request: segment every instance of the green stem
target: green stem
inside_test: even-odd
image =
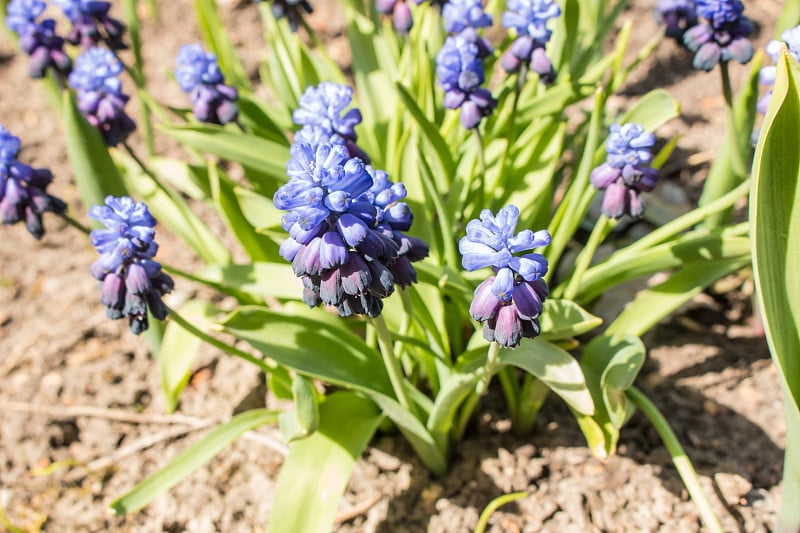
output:
[[[732,169],[736,178],[744,179],[749,173],[741,149],[739,140],[737,136],[735,115],[733,105],[733,96],[728,66],[728,62],[720,62],[720,69],[723,94],[725,102],[726,132],[732,152]]]
[[[480,205],[486,206],[486,168],[483,139],[477,126],[474,130],[474,137],[476,140],[477,145],[478,171],[480,174]]]
[[[528,491],[521,491],[502,495],[494,499],[488,504],[480,515],[478,523],[473,533],[484,533],[486,527],[490,518],[495,511],[502,506],[515,501],[519,500],[528,496]]]
[[[479,396],[483,395],[487,390],[490,382],[496,370],[498,357],[500,349],[499,343],[495,341],[491,343],[488,350],[486,366],[485,365],[486,372],[476,386],[476,394]]]
[[[653,403],[640,391],[635,387],[630,387],[626,392],[629,399],[641,409],[651,422],[661,438],[672,458],[674,464],[708,531],[715,533],[723,533],[723,529],[712,507],[703,490],[696,472],[691,462],[665,418]]]
[[[268,363],[233,346],[219,340],[207,334],[196,327],[171,308],[167,307],[169,314],[169,318],[186,330],[210,345],[232,355],[255,365],[265,373],[269,374],[273,370]]]
[[[603,214],[595,225],[586,245],[577,258],[574,270],[564,294],[564,298],[569,299],[574,299],[579,289],[584,274],[588,268],[595,254],[598,247],[616,223]]]
[[[58,215],[69,225],[83,233],[89,236],[91,229],[65,213],[59,213]]]
[[[130,156],[134,161],[146,175],[153,179],[155,183],[160,185],[161,183],[155,175],[144,163],[138,156],[132,148],[127,142],[128,141],[123,141],[122,144]]]
[[[465,401],[459,413],[454,432],[455,440],[461,440],[471,417],[480,399],[486,392],[492,378],[497,371],[497,363],[500,347],[499,342],[492,342],[489,347],[485,366],[477,371],[483,373],[476,385],[475,390]]]
[[[501,385],[511,418],[512,422],[518,420],[519,412],[520,389],[515,367],[511,366],[507,366],[498,371],[498,379]]]
[[[394,391],[400,404],[405,408],[410,410],[412,405],[405,388],[403,374],[397,357],[395,356],[390,332],[382,315],[379,315],[371,320],[377,334],[381,354]]]

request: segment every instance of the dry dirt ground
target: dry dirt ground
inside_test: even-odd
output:
[[[47,235],[37,243],[20,227],[0,227],[0,529],[57,532],[106,531],[261,532],[270,512],[281,455],[270,443],[268,429],[242,439],[142,511],[123,517],[111,516],[107,502],[156,470],[203,433],[159,418],[164,411],[156,365],[148,356],[145,341],[130,334],[124,324],[106,320],[87,270],[94,257],[84,238],[53,217],[46,218]],[[497,495],[527,489],[529,496],[496,512],[490,523],[492,532],[537,531],[699,531],[700,521],[655,431],[638,413],[623,432],[618,455],[604,462],[592,458],[570,414],[558,401],[547,402],[533,436],[521,440],[510,433],[500,400],[492,392],[479,419],[454,457],[452,470],[443,478],[432,478],[397,437],[379,436],[360,461],[342,506],[338,532],[470,532],[484,506]],[[637,383],[667,416],[700,474],[704,486],[728,531],[767,532],[775,521],[785,431],[778,383],[764,342],[753,323],[750,290],[745,276],[729,278],[645,337],[650,357]],[[693,197],[719,142],[722,110],[718,76],[692,72],[688,55],[666,41],[646,64],[637,70],[619,102],[620,107],[653,87],[664,86],[682,103],[682,116],[657,133],[664,135],[683,134],[665,186],[681,201]],[[60,126],[39,87],[26,77],[26,61],[7,39],[0,43],[0,122],[23,139],[22,160],[55,171],[54,192],[69,202],[73,212],[82,213],[67,163]],[[228,417],[237,407],[263,395],[256,371],[209,348],[203,353],[178,411],[205,424]],[[182,96],[165,72],[180,45],[197,39],[189,0],[160,1],[161,19],[144,25],[151,78],[161,100],[182,106]],[[223,4],[226,21],[247,63],[253,65],[264,52],[255,7],[246,2]],[[336,6],[322,5],[311,21],[345,62]],[[778,0],[757,0],[746,7],[758,24],[757,42],[762,48],[772,35],[772,21],[782,7]],[[656,32],[651,0],[638,1],[623,15],[635,20],[633,50]],[[160,258],[178,265],[193,260],[162,230]],[[192,288],[182,284],[168,300],[173,305],[192,296]],[[739,80],[747,69],[734,65],[734,77]]]

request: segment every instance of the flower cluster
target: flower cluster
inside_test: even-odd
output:
[[[641,125],[629,123],[622,126],[615,124],[611,126],[606,145],[607,161],[591,172],[591,182],[597,189],[605,191],[602,206],[602,213],[611,218],[617,219],[627,214],[633,217],[640,217],[644,211],[644,205],[639,193],[652,191],[656,185],[658,174],[656,170],[648,165],[652,157],[650,150],[655,143],[655,136],[651,133],[646,133]]]
[[[117,76],[122,72],[123,66],[111,51],[102,48],[92,47],[82,52],[76,59],[74,68],[68,79],[70,86],[78,91],[78,107],[90,124],[97,128],[108,146],[115,146],[126,139],[136,126],[132,119],[125,112],[124,107],[130,97],[122,92],[121,82]]]
[[[36,20],[47,6],[42,0],[13,0],[7,5],[6,18],[6,25],[19,36],[20,48],[30,57],[29,68],[29,75],[33,78],[42,78],[49,66],[62,76],[66,76],[71,68],[71,61],[68,55],[63,51],[64,39],[55,33],[56,22],[51,19],[45,19],[40,22]]]
[[[237,89],[224,83],[224,78],[214,54],[204,50],[200,44],[183,45],[176,58],[177,66],[175,72],[176,79],[182,90],[190,95],[194,116],[202,122],[222,125],[236,120],[238,116],[238,109],[236,102],[238,95]]]
[[[683,32],[683,44],[694,53],[693,67],[699,70],[710,71],[720,62],[726,62],[733,59],[743,64],[749,62],[754,53],[754,49],[747,37],[752,31],[753,27],[751,21],[743,14],[744,6],[740,0],[696,0],[696,15],[701,21]]]
[[[21,144],[19,139],[0,125],[0,218],[4,224],[13,224],[23,220],[28,231],[38,240],[45,234],[41,216],[46,212],[63,213],[66,209],[66,203],[47,193],[46,189],[53,179],[51,172],[46,169],[35,169],[18,161],[17,158]]]
[[[303,13],[309,14],[313,12],[311,4],[306,0],[271,0],[271,10],[275,19],[279,19],[286,17],[292,31],[297,31],[299,23],[303,16]],[[260,3],[261,0],[255,0]]]
[[[517,37],[501,60],[502,67],[508,72],[516,72],[524,65],[537,73],[542,81],[549,83],[554,81],[556,73],[550,60],[545,53],[545,47],[553,32],[547,28],[547,22],[551,19],[560,16],[561,10],[554,0],[509,0],[507,4],[507,11],[503,14],[502,23],[504,27],[516,29]]]
[[[369,158],[356,143],[357,139],[355,128],[362,120],[361,112],[356,108],[345,111],[352,101],[353,91],[351,87],[331,82],[322,82],[316,87],[308,86],[298,102],[299,107],[292,114],[293,122],[304,127],[296,135],[296,140],[317,145],[321,137],[326,137],[332,144],[343,144],[347,149],[350,156],[359,158],[365,162],[369,162]],[[311,141],[317,139],[316,143]]]
[[[787,45],[789,53],[795,58],[793,59],[800,61],[800,25],[784,31],[781,36],[783,42],[775,40],[770,41],[766,48],[767,55],[772,59],[773,63],[777,63],[779,59],[781,47],[784,42]],[[773,64],[762,68],[759,73],[759,80],[762,85],[772,86],[775,82],[776,68]],[[765,114],[772,95],[772,88],[770,88],[767,93],[758,100],[757,108],[760,113]]]
[[[96,205],[90,208],[89,216],[105,225],[106,229],[98,229],[91,232],[90,241],[101,256],[91,265],[91,273],[101,284],[100,302],[107,308],[107,316],[112,319],[128,318],[131,331],[137,335],[148,328],[148,310],[156,319],[165,320],[168,311],[161,298],[174,288],[173,279],[162,271],[160,263],[154,260],[158,247],[154,239],[156,223],[145,204],[137,202],[128,197],[107,196],[104,206]]]
[[[118,20],[109,16],[111,3],[106,1],[92,0],[53,0],[54,3],[61,7],[64,14],[72,24],[71,30],[65,39],[72,44],[88,48],[96,45],[102,41],[112,50],[118,50],[128,48],[123,41],[124,34],[126,29],[124,24]]]
[[[451,34],[457,34],[478,47],[478,58],[483,59],[493,54],[493,48],[489,41],[478,35],[477,30],[486,27],[490,27],[493,23],[491,15],[487,14],[484,10],[481,0],[450,0],[444,4],[442,11],[445,30]]]
[[[290,236],[280,247],[281,256],[291,262],[295,275],[302,278],[304,286],[303,300],[311,307],[323,304],[335,306],[341,316],[364,314],[374,318],[382,312],[383,299],[393,292],[395,283],[403,287],[417,281],[411,262],[427,257],[428,247],[423,241],[403,234],[411,227],[412,215],[404,201],[406,192],[402,184],[391,183],[386,172],[375,170],[356,157],[351,156],[341,137],[337,142],[322,131],[326,124],[336,131],[343,106],[321,107],[316,116],[308,106],[294,120],[307,125],[298,135],[290,151],[291,157],[287,164],[288,182],[275,193],[273,200],[276,207],[288,211],[281,223]],[[356,122],[342,119],[350,130],[360,119],[360,113]],[[305,93],[312,94],[330,91],[318,88]],[[358,110],[351,110],[348,115],[355,116]]]
[[[473,319],[483,323],[483,335],[486,340],[499,343],[502,347],[516,347],[523,337],[534,338],[540,334],[539,318],[544,301],[549,294],[548,286],[543,278],[548,269],[548,261],[539,253],[529,253],[519,256],[515,254],[531,251],[535,248],[548,245],[551,239],[547,230],[536,231],[525,230],[515,234],[520,211],[516,206],[510,205],[500,210],[495,217],[489,209],[481,211],[480,220],[472,220],[467,224],[466,235],[459,243],[463,266],[468,272],[491,266],[494,274],[476,288],[470,310]]]
[[[698,19],[694,0],[659,0],[656,5],[655,12],[657,21],[666,26],[665,35],[682,43],[684,32],[697,24]]]
[[[481,87],[485,79],[484,67],[479,56],[479,46],[460,35],[447,37],[442,48],[437,55],[437,75],[439,82],[445,93],[444,100],[444,107],[451,109],[460,109],[460,120],[463,126],[468,129],[477,128],[482,118],[487,116],[496,108],[497,102],[486,88]]]

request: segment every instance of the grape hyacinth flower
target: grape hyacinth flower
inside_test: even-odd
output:
[[[754,49],[747,37],[752,31],[753,27],[751,21],[743,14],[744,6],[740,0],[696,0],[696,13],[703,21],[685,31],[683,35],[683,44],[694,53],[693,67],[699,70],[710,71],[720,62],[725,63],[733,59],[743,64],[749,62],[754,53]]]
[[[507,9],[502,18],[502,25],[506,28],[513,28],[518,36],[501,59],[501,64],[506,71],[510,73],[516,72],[524,65],[538,74],[540,79],[546,83],[552,83],[555,79],[556,73],[552,64],[545,52],[545,48],[553,32],[546,27],[549,20],[560,16],[561,10],[554,0],[508,0]]]
[[[483,323],[483,337],[490,342],[497,342],[500,346],[510,348],[517,347],[523,337],[534,338],[540,334],[539,320],[544,301],[549,294],[547,283],[543,278],[548,269],[548,263],[543,255],[536,253],[517,254],[550,244],[550,234],[545,230],[536,231],[525,230],[515,234],[520,211],[515,205],[502,208],[495,217],[490,210],[484,209],[480,214],[480,220],[472,220],[467,224],[466,235],[459,241],[459,250],[462,255],[462,265],[468,272],[491,266],[494,274],[476,288],[469,313],[473,319]]]
[[[458,34],[468,41],[478,46],[478,56],[481,60],[493,53],[493,48],[489,41],[479,36],[477,32],[478,29],[491,26],[493,21],[491,15],[485,13],[481,0],[450,0],[444,4],[442,11],[445,30],[451,34]]]
[[[115,320],[127,317],[131,331],[137,335],[148,329],[148,310],[156,319],[165,320],[168,311],[162,300],[163,296],[173,290],[174,283],[171,277],[162,271],[160,263],[154,260],[158,247],[154,239],[156,223],[145,204],[126,197],[107,196],[103,206],[97,205],[90,208],[89,216],[103,224],[107,228],[92,230],[89,240],[101,256],[91,266],[91,275],[100,282],[101,290],[100,302],[106,307],[108,317]]]
[[[182,90],[190,95],[190,99],[193,105],[193,115],[202,122],[222,125],[235,121],[238,117],[238,109],[236,102],[238,95],[237,89],[224,83],[224,78],[217,61],[215,54],[205,51],[200,44],[182,45],[176,59],[177,66],[175,72],[176,79]]]
[[[665,25],[665,35],[680,42],[682,42],[684,32],[697,24],[698,19],[694,0],[659,0],[656,5],[655,12],[657,21]]]
[[[115,146],[126,139],[136,126],[132,119],[125,113],[124,107],[130,97],[122,92],[121,82],[118,76],[123,70],[122,64],[110,50],[94,47],[85,50],[77,57],[73,70],[68,79],[70,86],[78,92],[78,107],[90,124],[97,128],[108,146]]]
[[[800,61],[800,25],[797,26],[784,31],[781,35],[782,41],[773,40],[769,42],[766,48],[767,55],[771,58],[773,63],[779,62],[781,46],[784,42],[787,46],[789,53],[795,60]],[[772,90],[771,86],[775,84],[776,66],[772,65],[762,68],[759,73],[759,80],[761,84],[771,87],[766,94],[759,99],[757,106],[758,111],[765,115],[772,95]]]
[[[5,224],[14,224],[23,220],[27,230],[35,239],[39,239],[45,234],[41,216],[47,211],[60,214],[66,211],[66,203],[46,192],[46,188],[52,182],[53,176],[48,169],[35,169],[18,161],[17,156],[21,145],[20,139],[0,125],[0,219]]]
[[[374,318],[382,312],[383,299],[393,292],[395,283],[405,286],[415,280],[415,273],[406,260],[413,261],[427,254],[427,248],[410,238],[403,239],[402,231],[411,225],[411,217],[406,205],[395,207],[405,189],[387,184],[388,180],[376,185],[373,175],[360,158],[350,158],[345,145],[332,143],[321,137],[318,145],[295,142],[290,151],[291,158],[287,164],[288,182],[275,193],[273,200],[277,208],[289,211],[281,220],[290,237],[279,247],[282,257],[291,262],[294,273],[302,279],[304,286],[303,301],[312,308],[323,303],[336,307],[341,317],[362,313]]]
[[[64,39],[55,33],[55,20],[47,19],[37,23],[36,18],[45,10],[46,4],[39,0],[12,0],[7,7],[6,25],[19,35],[20,48],[30,57],[29,68],[29,77],[34,78],[43,78],[47,68],[51,67],[62,76],[66,76],[71,68],[71,58],[63,51]]]
[[[357,157],[365,162],[369,162],[369,158],[356,143],[357,139],[355,128],[362,120],[362,115],[356,107],[344,112],[351,103],[353,95],[353,89],[346,85],[329,82],[322,82],[316,87],[308,86],[298,101],[299,108],[292,113],[293,122],[306,128],[313,126],[320,128],[321,132],[330,137],[330,142],[337,144],[341,138],[351,157]]]
[[[119,50],[127,48],[123,40],[126,28],[124,24],[118,20],[109,16],[111,3],[106,1],[92,0],[52,0],[55,4],[61,7],[65,15],[72,24],[72,29],[65,39],[72,44],[87,48],[95,46],[102,41],[112,50]]]
[[[271,0],[271,10],[275,19],[279,19],[286,17],[290,27],[293,32],[297,31],[304,12],[307,14],[313,13],[313,9],[310,3],[306,0]],[[260,0],[256,0],[259,4]]]
[[[444,106],[449,109],[460,109],[460,120],[463,126],[468,129],[477,128],[482,118],[488,116],[498,104],[489,91],[481,86],[485,79],[484,67],[478,56],[479,52],[478,46],[459,35],[448,37],[442,48],[437,55],[437,75],[439,82],[445,93],[444,100]]]
[[[622,126],[613,124],[606,145],[607,161],[593,170],[590,178],[592,183],[597,189],[605,191],[602,206],[602,213],[607,217],[617,219],[626,214],[638,218],[644,213],[644,205],[639,193],[652,191],[656,185],[658,174],[656,170],[648,166],[652,156],[650,150],[655,143],[655,136],[651,133],[646,133],[642,126],[634,123],[629,123]]]

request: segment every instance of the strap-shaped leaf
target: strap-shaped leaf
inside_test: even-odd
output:
[[[221,451],[246,432],[275,421],[279,412],[265,409],[258,409],[239,414],[210,432],[198,442],[187,448],[177,456],[165,467],[138,484],[129,492],[111,502],[110,506],[118,515],[133,512],[147,505],[157,496],[173,487]]]
[[[165,397],[168,411],[172,412],[177,407],[178,397],[188,382],[195,359],[202,343],[201,339],[184,329],[176,321],[169,321],[165,329],[158,360],[161,376],[161,384]],[[208,302],[201,300],[191,300],[177,310],[181,315],[199,329],[205,331],[217,309]]]
[[[541,338],[551,340],[569,338],[588,332],[602,324],[602,319],[589,313],[573,301],[564,299],[547,299],[544,303],[543,311],[540,317]]]
[[[284,144],[252,135],[248,135],[218,126],[206,125],[189,125],[185,126],[160,126],[161,131],[192,148],[215,155],[221,158],[236,162],[260,172],[282,184],[285,180],[285,165],[289,157],[288,147]]]
[[[765,331],[771,352],[796,406],[800,406],[800,274],[800,160],[797,155],[800,144],[800,68],[789,56],[784,49],[778,64],[775,85],[756,151],[750,213],[753,250],[753,265],[759,303],[763,316]]]
[[[525,370],[546,384],[554,392],[563,398],[571,408],[582,414],[591,415],[594,411],[594,404],[581,368],[577,361],[566,351],[538,338],[530,342],[526,341],[514,350],[501,350],[497,360],[501,363],[512,365]]]
[[[331,530],[340,499],[348,483],[357,459],[370,441],[382,418],[380,413],[370,400],[349,392],[341,392],[330,396],[320,406],[320,423],[317,431],[307,438],[294,442],[279,475],[275,498],[267,527],[267,533],[319,533]]]

